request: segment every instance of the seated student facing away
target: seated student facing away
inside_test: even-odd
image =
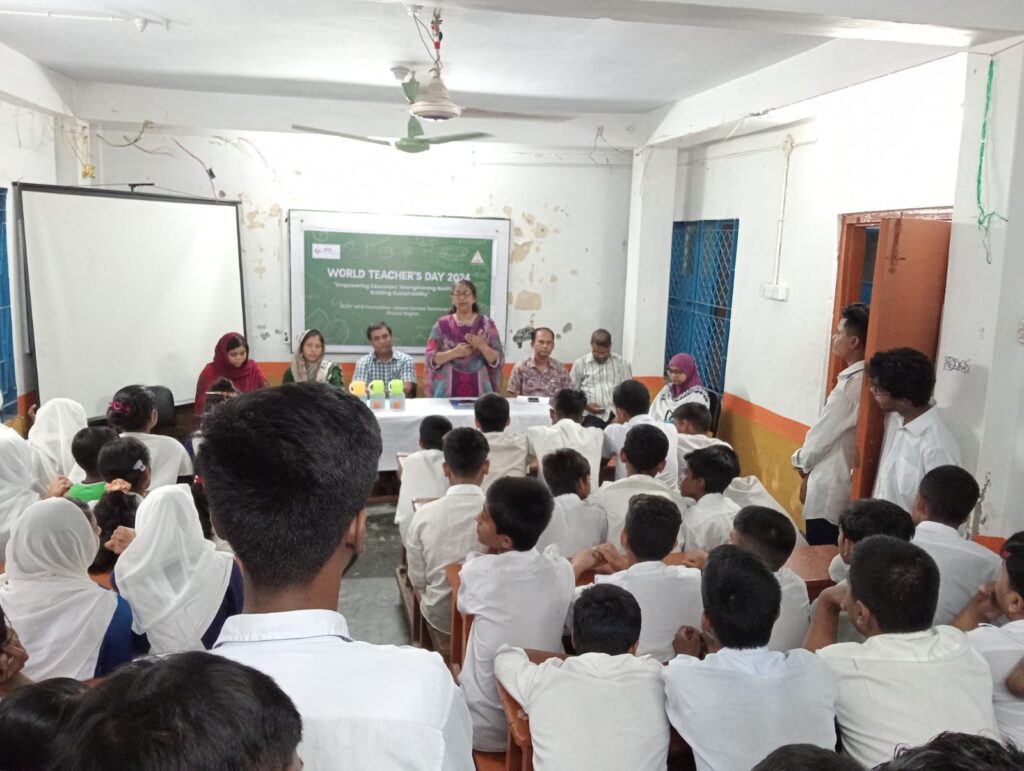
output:
[[[0,768],[16,771],[42,771],[55,767],[59,742],[68,732],[75,711],[84,694],[89,691],[89,685],[71,678],[52,678],[40,682],[27,685],[0,700]]]
[[[816,652],[834,673],[838,684],[837,718],[845,752],[869,768],[891,758],[898,746],[920,744],[944,730],[994,734],[997,730],[992,705],[992,682],[988,664],[971,646],[964,632],[949,626],[931,627],[940,586],[938,570],[930,556],[918,547],[894,537],[878,535],[864,539],[854,550],[845,597],[840,600],[855,627],[868,639],[863,643],[826,644],[835,638],[834,618],[829,630],[819,617],[822,603],[835,604],[834,594],[842,595],[843,589],[835,586],[823,593],[805,647]]]
[[[246,394],[225,403],[207,417],[198,462],[216,531],[230,543],[242,568],[245,585],[245,613],[227,618],[213,652],[256,668],[272,677],[294,702],[303,720],[303,741],[298,752],[310,769],[350,769],[471,770],[471,726],[463,699],[439,655],[420,650],[353,642],[344,617],[337,612],[342,575],[364,549],[366,528],[365,502],[376,475],[381,446],[378,423],[365,403],[325,384],[293,384]]]
[[[753,771],[865,771],[860,764],[848,757],[832,750],[808,744],[790,744],[776,749],[750,770]]]
[[[493,393],[478,397],[474,404],[475,419],[476,427],[486,436],[489,447],[489,470],[481,485],[484,492],[497,478],[508,477],[522,477],[527,475],[527,440],[525,435],[509,431],[510,417],[509,401],[504,397]]]
[[[717,445],[732,447],[722,440],[707,434],[711,430],[712,418],[711,413],[707,406],[699,402],[687,402],[676,408],[672,415],[672,421],[677,431],[677,455],[678,467],[680,475],[684,472],[686,465],[685,456],[696,450]]]
[[[99,528],[99,548],[89,569],[90,574],[103,574],[112,571],[119,555],[106,546],[119,527],[134,528],[137,509],[149,489],[151,476],[149,451],[139,440],[129,437],[118,437],[101,448],[97,465],[101,476],[105,481],[105,493],[95,505],[93,512]]]
[[[37,492],[43,492],[54,479],[75,477],[75,482],[81,473],[75,467],[75,461],[70,451],[71,442],[75,433],[88,425],[84,406],[71,399],[58,397],[50,399],[39,406],[33,418],[30,410],[27,441],[31,451],[32,483]]]
[[[193,475],[192,461],[183,445],[172,437],[150,433],[157,422],[158,416],[155,400],[151,391],[143,386],[133,384],[118,391],[109,405],[106,417],[109,424],[123,437],[136,439],[146,446],[150,456],[152,475],[149,488],[190,481]]]
[[[638,494],[656,495],[670,500],[679,510],[681,516],[685,516],[686,504],[674,488],[667,485],[656,476],[664,468],[665,458],[670,448],[669,442],[659,427],[651,425],[641,425],[630,431],[619,455],[619,464],[627,470],[627,478],[603,485],[592,495],[593,503],[605,511],[607,522],[607,541],[613,544],[619,544],[631,498]]]
[[[549,412],[552,426],[532,426],[527,429],[527,437],[529,454],[539,460],[551,453],[564,448],[574,449],[584,456],[587,460],[593,480],[596,486],[601,466],[601,452],[604,436],[602,429],[591,426],[585,428],[582,424],[587,398],[581,390],[561,389],[550,401]],[[545,481],[542,466],[539,471],[540,481]]]
[[[303,733],[302,721],[290,697],[268,676],[252,668],[200,651],[135,662],[83,695],[63,743],[63,756],[58,767],[70,771],[101,771],[109,768],[209,771],[299,771],[303,764],[296,750]]]
[[[460,680],[473,722],[473,749],[491,752],[505,751],[507,724],[494,681],[494,655],[503,644],[555,652],[562,651],[561,637],[567,613],[573,598],[575,574],[569,561],[554,554],[542,554],[533,547],[550,520],[553,502],[545,485],[529,478],[505,478],[495,482],[488,491],[485,505],[478,519],[478,538],[489,553],[469,558],[461,572],[461,584],[457,600],[459,612],[474,615]]]
[[[999,557],[986,547],[962,537],[958,531],[968,520],[979,496],[979,487],[970,473],[956,466],[939,466],[928,472],[921,481],[912,514],[916,527],[913,542],[928,553],[935,561],[940,573],[939,598],[933,625],[948,624],[967,604],[981,585],[995,580],[999,573],[1001,564]]]
[[[650,395],[646,386],[635,380],[627,380],[614,387],[613,398],[615,417],[614,422],[605,427],[602,449],[602,459],[617,458],[623,447],[628,433],[635,427],[641,425],[649,425],[657,427],[666,437],[670,448],[675,448],[677,444],[677,433],[674,425],[657,421],[648,414]],[[679,473],[677,452],[666,453],[665,465],[657,474],[658,479],[673,487],[678,483]],[[621,480],[627,476],[627,470],[618,463],[615,468],[615,480]]]
[[[483,508],[485,498],[480,485],[488,469],[488,442],[478,430],[460,426],[448,433],[444,440],[444,469],[450,485],[444,496],[419,508],[414,514],[408,530],[407,546],[408,574],[413,587],[421,593],[420,609],[427,622],[437,630],[448,633],[451,626],[451,589],[445,571],[447,565],[464,561],[468,553],[481,550],[477,535],[477,518]]]
[[[646,657],[636,657],[642,610],[630,593],[616,586],[605,584],[587,588],[576,601],[572,631],[573,646],[577,655],[564,659],[554,657],[534,665],[522,649],[502,645],[495,659],[495,674],[504,689],[521,705],[529,717],[534,768],[538,771],[590,771],[594,769],[628,769],[632,771],[664,771],[670,737],[660,665]]]
[[[983,585],[965,608],[953,621],[953,625],[967,632],[970,643],[988,662],[991,672],[993,687],[993,703],[996,719],[1003,738],[1024,748],[1024,700],[1012,695],[1007,686],[1007,679],[1024,653],[1024,532],[1017,532],[1002,545],[1004,560],[996,579]],[[1004,616],[1010,621],[1002,626],[991,625]]]
[[[875,771],[936,771],[943,769],[962,771],[1018,771],[1024,767],[1024,752],[1019,747],[1000,743],[995,738],[955,732],[942,732],[930,741],[917,747],[899,747],[895,758],[875,767]]]
[[[105,491],[105,483],[98,469],[98,461],[100,450],[107,444],[117,438],[116,432],[108,427],[97,426],[83,428],[76,433],[71,444],[71,451],[76,463],[85,473],[84,479],[80,482],[72,485],[67,493],[67,497],[90,503],[100,500]]]
[[[607,519],[604,511],[588,500],[592,490],[590,466],[585,458],[575,450],[566,448],[558,450],[543,457],[541,464],[545,479],[554,498],[554,507],[550,523],[541,535],[537,545],[539,552],[553,545],[560,555],[571,558],[583,549],[591,548],[605,541],[607,530]]]
[[[714,446],[692,452],[686,457],[687,467],[680,480],[679,489],[682,496],[697,501],[684,514],[681,536],[686,550],[700,550],[709,551],[717,546],[728,543],[734,518],[740,507],[722,494],[739,472],[739,461],[735,452],[728,447]]]
[[[766,648],[780,605],[781,590],[774,576],[757,557],[733,545],[724,545],[711,551],[702,578],[703,613],[702,631],[687,626],[680,629],[673,644],[678,654],[663,671],[670,722],[693,749],[697,771],[738,771],[750,769],[771,751],[785,744],[808,743],[828,749],[835,747],[835,683],[827,667],[812,654],[799,649],[783,653]]]
[[[443,468],[443,437],[452,430],[452,423],[443,416],[432,415],[424,418],[419,424],[419,442],[420,450],[409,455],[404,460],[395,518],[404,545],[413,513],[413,502],[417,499],[442,497],[447,491],[449,484]]]
[[[25,439],[16,431],[0,423],[0,559],[2,559],[12,526],[26,508],[41,499],[64,496],[71,486],[71,482],[65,477],[58,477],[51,481],[47,488],[42,494],[32,486],[32,449]]]

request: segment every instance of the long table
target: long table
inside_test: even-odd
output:
[[[381,431],[383,448],[378,467],[379,471],[393,471],[397,469],[396,452],[412,453],[419,449],[419,425],[422,419],[431,415],[442,415],[452,422],[453,427],[474,426],[475,420],[472,406],[455,408],[448,399],[416,398],[407,400],[405,410],[399,411],[384,410],[375,412]],[[523,434],[529,426],[550,425],[549,408],[546,398],[539,403],[526,403],[510,398],[510,430]]]

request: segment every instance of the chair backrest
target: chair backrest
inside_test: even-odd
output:
[[[177,422],[174,398],[170,389],[165,386],[146,386],[153,393],[158,416],[156,427],[158,428],[162,427],[175,426]]]
[[[721,396],[715,392],[708,390],[710,404],[709,409],[711,416],[711,432],[712,436],[717,436],[718,429],[721,410]]]

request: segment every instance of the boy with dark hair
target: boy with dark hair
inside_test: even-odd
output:
[[[1024,767],[1024,751],[1010,743],[1004,744],[990,737],[948,731],[939,734],[932,740],[918,747],[902,747],[898,749],[895,758],[875,767],[874,771],[1018,771]]]
[[[681,535],[686,550],[700,550],[709,551],[717,546],[728,543],[734,517],[741,507],[722,494],[740,473],[738,456],[730,447],[714,446],[692,452],[686,456],[687,467],[680,480],[679,489],[682,496],[697,501],[687,511],[684,517]]]
[[[546,456],[558,450],[566,448],[575,450],[586,458],[592,477],[596,480],[601,467],[601,451],[604,435],[602,429],[592,426],[586,427],[582,425],[587,399],[586,395],[581,391],[570,389],[561,389],[551,398],[549,404],[550,426],[531,426],[526,431],[529,455],[539,461]],[[539,470],[539,480],[545,481],[543,466]]]
[[[771,753],[755,766],[750,771],[864,771],[862,766],[850,758],[835,751],[808,744],[791,744],[779,748]]]
[[[770,752],[783,745],[803,742],[830,749],[835,746],[835,683],[827,667],[812,654],[798,649],[783,653],[766,648],[780,607],[781,589],[771,572],[757,557],[735,546],[725,545],[711,551],[702,577],[703,608],[702,631],[686,626],[678,631],[673,645],[678,655],[663,670],[670,722],[693,749],[697,771],[751,768]]]
[[[633,771],[664,771],[670,739],[660,665],[649,658],[635,656],[641,625],[641,610],[632,594],[618,587],[602,583],[585,589],[576,602],[572,638],[576,655],[568,658],[552,657],[539,664],[531,663],[525,650],[502,646],[495,659],[495,677],[529,716],[534,768],[538,771],[561,771],[565,769],[629,769]]]
[[[878,535],[863,539],[853,553],[848,589],[833,587],[825,592],[845,594],[841,601],[855,626],[868,640],[863,643],[838,643],[816,651],[835,675],[838,685],[837,713],[844,751],[870,768],[892,757],[897,746],[922,744],[944,729],[974,733],[997,731],[992,704],[992,683],[988,664],[970,645],[964,632],[949,626],[931,627],[939,591],[939,571],[931,557],[917,546],[894,537]]]
[[[953,619],[970,601],[979,586],[995,580],[1000,571],[1001,563],[997,555],[982,545],[961,537],[959,530],[968,520],[979,498],[979,486],[970,473],[956,466],[935,467],[922,478],[911,515],[916,525],[914,543],[924,550],[935,560],[940,572],[940,585],[938,605],[933,623],[937,625],[951,623]]]
[[[657,421],[649,415],[650,393],[644,384],[636,380],[625,380],[614,388],[613,397],[615,420],[605,428],[602,455],[603,460],[619,456],[628,435],[634,427],[641,425],[653,426],[662,431],[669,443],[670,448],[675,449],[677,442],[677,432],[674,425]],[[671,452],[666,455],[664,468],[658,472],[657,477],[667,485],[673,487],[678,483],[679,471],[677,452]],[[620,463],[615,466],[615,480],[623,480],[627,475],[627,471]]]
[[[71,445],[71,452],[76,464],[85,472],[85,479],[72,485],[66,496],[88,503],[99,500],[105,491],[105,483],[98,470],[98,461],[100,450],[107,444],[117,438],[117,434],[113,429],[103,426],[81,428],[74,436]]]
[[[555,652],[561,651],[561,635],[573,594],[575,575],[570,561],[555,554],[537,552],[535,545],[550,521],[554,501],[544,484],[530,478],[503,478],[495,482],[487,492],[485,504],[477,519],[477,537],[488,553],[468,558],[460,574],[461,584],[458,596],[458,611],[474,615],[460,681],[473,720],[473,749],[491,752],[505,751],[507,724],[494,681],[494,655],[503,644]]]
[[[406,546],[409,578],[414,588],[421,593],[420,610],[425,620],[435,629],[446,634],[451,630],[452,592],[445,570],[446,565],[463,561],[468,553],[481,549],[476,534],[476,518],[483,506],[484,494],[480,485],[488,470],[489,442],[479,430],[459,426],[445,435],[443,468],[450,485],[443,497],[424,505],[414,512],[409,528]]]
[[[400,535],[404,545],[407,539],[408,530],[413,514],[413,503],[416,499],[431,498],[438,498],[444,495],[449,486],[443,467],[443,437],[452,430],[452,423],[444,416],[432,415],[423,418],[419,426],[419,445],[421,449],[407,456],[403,462],[400,481],[399,498],[396,506],[395,521],[399,528]]]
[[[258,390],[227,401],[206,417],[198,460],[216,530],[233,548],[245,581],[245,613],[228,618],[213,651],[269,674],[292,699],[303,718],[304,744],[299,751],[310,768],[331,768],[355,758],[362,768],[398,767],[420,770],[443,768],[472,769],[469,716],[462,697],[439,656],[415,649],[352,642],[344,617],[337,612],[342,575],[364,549],[366,526],[365,502],[376,475],[381,442],[377,421],[364,403],[326,384],[306,384]]]
[[[677,432],[677,461],[680,475],[684,472],[686,465],[685,457],[691,452],[708,447],[718,445],[722,445],[732,448],[729,444],[716,437],[708,436],[712,422],[711,412],[703,403],[692,401],[683,404],[676,408],[672,415],[672,420]]]
[[[785,651],[801,647],[810,623],[810,604],[806,583],[790,569],[784,567],[796,546],[796,533],[788,517],[770,508],[757,506],[748,506],[739,511],[733,521],[730,542],[755,555],[772,571],[781,588],[781,603],[779,616],[774,625],[768,645],[770,650]]]
[[[536,549],[543,551],[553,544],[560,555],[570,558],[582,550],[594,547],[605,541],[607,530],[607,519],[603,510],[590,503],[591,483],[590,467],[586,459],[575,450],[564,448],[543,457],[541,464],[545,479],[554,497],[554,507],[550,523],[539,539]]]
[[[508,400],[499,394],[490,393],[478,397],[474,404],[476,427],[486,436],[489,446],[489,456],[490,468],[481,485],[484,492],[497,478],[508,477],[522,477],[527,475],[528,457],[526,436],[509,431],[510,417],[510,408]]]
[[[908,348],[900,348],[875,354],[868,363],[867,372],[871,384],[870,390],[880,408],[886,413],[884,437],[872,497],[892,501],[910,512],[922,478],[929,470],[944,465],[960,465],[960,452],[956,441],[943,422],[931,401],[935,381],[934,366],[922,352]]]

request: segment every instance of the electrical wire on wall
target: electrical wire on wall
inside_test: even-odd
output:
[[[987,263],[992,265],[991,238],[991,227],[993,219],[997,219],[1007,223],[1007,218],[993,210],[986,210],[983,199],[983,179],[985,171],[985,157],[988,138],[988,130],[991,107],[993,83],[995,70],[995,55],[989,61],[985,94],[985,105],[983,114],[976,181],[976,201],[978,212],[976,220],[978,228],[982,234],[982,239]]]

